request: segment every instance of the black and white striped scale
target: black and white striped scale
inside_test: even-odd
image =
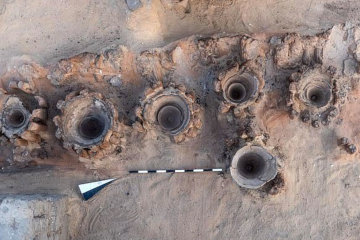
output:
[[[196,173],[203,172],[221,172],[224,170],[220,168],[214,168],[212,169],[180,169],[174,170],[176,169],[166,170],[135,170],[129,171],[130,174],[137,173],[143,174],[146,173],[179,173],[192,172]]]
[[[82,184],[79,185],[79,188],[84,200],[87,200],[94,196],[95,194],[105,187],[111,183],[116,180],[116,178],[113,178],[109,179],[93,182]],[[221,172],[224,170],[220,168],[210,168],[208,169],[175,169],[153,170],[132,170],[127,172],[130,174],[142,174],[167,173],[191,173],[212,172]]]

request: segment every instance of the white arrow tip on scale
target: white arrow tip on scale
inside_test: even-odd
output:
[[[116,179],[106,179],[108,180],[103,180],[89,183],[81,184],[79,186],[80,191],[84,199],[87,200],[94,196],[94,195],[106,186],[114,181]]]

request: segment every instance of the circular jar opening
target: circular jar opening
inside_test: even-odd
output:
[[[331,91],[330,87],[328,87],[324,85],[325,86],[317,86],[310,88],[307,92],[307,98],[311,104],[319,108],[324,106],[327,105],[331,98]]]
[[[239,83],[231,83],[229,87],[227,93],[228,96],[231,101],[236,102],[241,102],[246,96],[246,90],[243,84]]]
[[[184,116],[183,111],[179,105],[175,104],[170,104],[163,105],[159,110],[157,114],[157,119],[158,123],[163,130],[168,131],[175,131],[179,129],[184,123]]]
[[[148,121],[155,126],[160,130],[167,134],[173,135],[177,135],[187,127],[190,121],[191,116],[191,112],[190,107],[187,101],[181,95],[175,94],[165,94],[159,96],[155,99],[145,106],[144,115],[147,121]]]
[[[249,100],[253,97],[254,97],[258,90],[258,79],[254,76],[250,74],[246,73],[245,73],[238,76],[235,76],[229,79],[224,86],[224,97],[227,101],[238,104],[243,103]]]
[[[81,137],[88,140],[92,140],[96,139],[100,137],[107,131],[106,126],[106,120],[103,116],[91,114],[86,116],[80,121],[78,128],[78,132]]]
[[[13,109],[6,115],[5,120],[5,124],[11,128],[21,128],[26,122],[26,113],[24,112],[20,109]]]
[[[239,174],[246,178],[251,179],[253,179],[259,177],[263,172],[265,168],[266,163],[264,158],[258,154],[256,153],[251,152],[245,154],[239,159],[237,167],[238,169]]]
[[[277,169],[276,158],[273,156],[262,147],[252,145],[254,146],[247,146],[243,147],[237,151],[232,160],[230,171],[232,177],[239,186],[251,189],[256,189],[262,186],[267,182],[275,178],[277,173]]]

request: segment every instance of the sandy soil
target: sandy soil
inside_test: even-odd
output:
[[[123,44],[136,51],[140,51],[153,47],[159,47],[176,40],[195,34],[215,34],[224,32],[231,33],[276,33],[297,32],[305,34],[312,34],[321,32],[331,27],[335,24],[347,21],[358,22],[359,18],[357,13],[360,6],[359,1],[327,0],[306,0],[302,1],[294,0],[287,1],[261,0],[248,1],[244,0],[185,0],[181,1],[171,0],[161,0],[143,1],[142,7],[131,12],[127,7],[125,1],[115,0],[98,1],[94,0],[89,1],[83,0],[50,1],[46,2],[22,0],[1,0],[0,5],[0,54],[2,61],[8,61],[8,57],[29,55],[36,60],[44,63],[52,62],[87,51],[96,52],[111,45]]]
[[[70,239],[325,239],[357,239],[360,233],[359,222],[360,173],[359,152],[351,155],[337,143],[339,138],[346,137],[359,148],[360,137],[359,116],[360,91],[358,70],[360,30],[349,23],[337,26],[326,32],[324,30],[339,22],[356,19],[357,2],[325,1],[306,1],[300,4],[296,1],[279,2],[247,1],[181,1],[180,5],[171,1],[148,1],[143,3],[143,7],[133,12],[129,11],[123,1],[59,2],[56,12],[52,2],[42,5],[44,15],[39,15],[37,1],[29,1],[25,12],[14,11],[25,2],[16,0],[0,2],[0,32],[9,34],[0,34],[2,64],[1,73],[15,72],[34,84],[36,93],[45,97],[49,105],[48,130],[40,151],[35,151],[19,164],[10,150],[13,146],[5,137],[1,141],[1,156],[0,193],[5,194],[31,194],[40,193],[68,195],[68,215],[71,222],[69,232]],[[55,126],[51,119],[60,113],[55,104],[72,91],[85,88],[102,93],[119,111],[121,121],[126,127],[126,141],[121,152],[97,160],[82,158],[73,151],[63,149],[61,141],[55,138]],[[153,88],[161,83],[165,86],[173,84],[180,85],[196,96],[196,102],[200,105],[202,126],[199,134],[180,143],[153,129],[143,130],[136,113],[149,88]],[[237,149],[248,143],[260,143],[278,157],[279,176],[259,190],[248,190],[238,187],[228,172],[223,174],[209,173],[196,174],[128,175],[126,170],[139,169],[198,168],[228,167],[232,156]],[[339,110],[336,116],[318,128],[303,122],[300,113],[293,114],[289,105],[289,87],[292,74],[302,74],[313,67],[333,76],[335,101],[330,104]],[[266,81],[262,93],[251,107],[221,113],[223,96],[215,91],[215,82],[236,65],[250,65]],[[119,177],[118,181],[110,185],[90,201],[83,203],[77,189],[77,184],[108,177]],[[284,35],[285,32],[298,32],[312,36]],[[8,78],[1,77],[2,86],[6,86]],[[246,36],[237,32],[262,33]],[[205,37],[190,35],[218,33]],[[24,27],[24,18],[33,23]],[[32,66],[24,71],[23,65]],[[98,52],[78,54],[87,51]]]

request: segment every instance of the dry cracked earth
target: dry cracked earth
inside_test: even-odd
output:
[[[133,34],[134,44],[104,41],[105,47],[98,51],[92,51],[93,44],[79,52],[68,49],[58,55],[52,55],[46,44],[42,47],[43,55],[22,53],[2,63],[0,82],[0,125],[2,134],[0,138],[0,239],[271,239],[360,239],[360,164],[359,160],[360,136],[360,27],[349,22],[332,26],[320,25],[324,19],[312,26],[313,31],[303,31],[304,25],[290,28],[291,22],[279,31],[264,27],[264,22],[259,17],[257,24],[242,31],[226,31],[220,26],[214,29],[188,33],[182,27],[189,23],[180,22],[178,30],[168,31],[168,37],[156,42],[152,36],[158,34],[144,24],[140,29],[138,21],[148,18],[154,23],[153,9],[159,2],[146,2],[127,1],[126,8],[131,17],[129,25],[135,29]],[[184,0],[180,1],[161,1],[165,10],[175,12],[176,17],[190,21],[186,16],[203,7],[210,11],[212,16],[231,11],[226,5],[237,6],[232,0],[211,7]],[[82,199],[77,185],[109,178],[118,178],[88,201]],[[128,174],[129,170],[162,169],[204,169],[223,168],[224,172],[140,174]],[[20,1],[0,1],[0,17],[6,15]],[[143,34],[150,42],[138,43],[137,34]],[[0,54],[6,55],[10,47],[6,41]],[[341,9],[333,3],[325,5],[327,10]],[[166,29],[153,24],[153,29]]]

